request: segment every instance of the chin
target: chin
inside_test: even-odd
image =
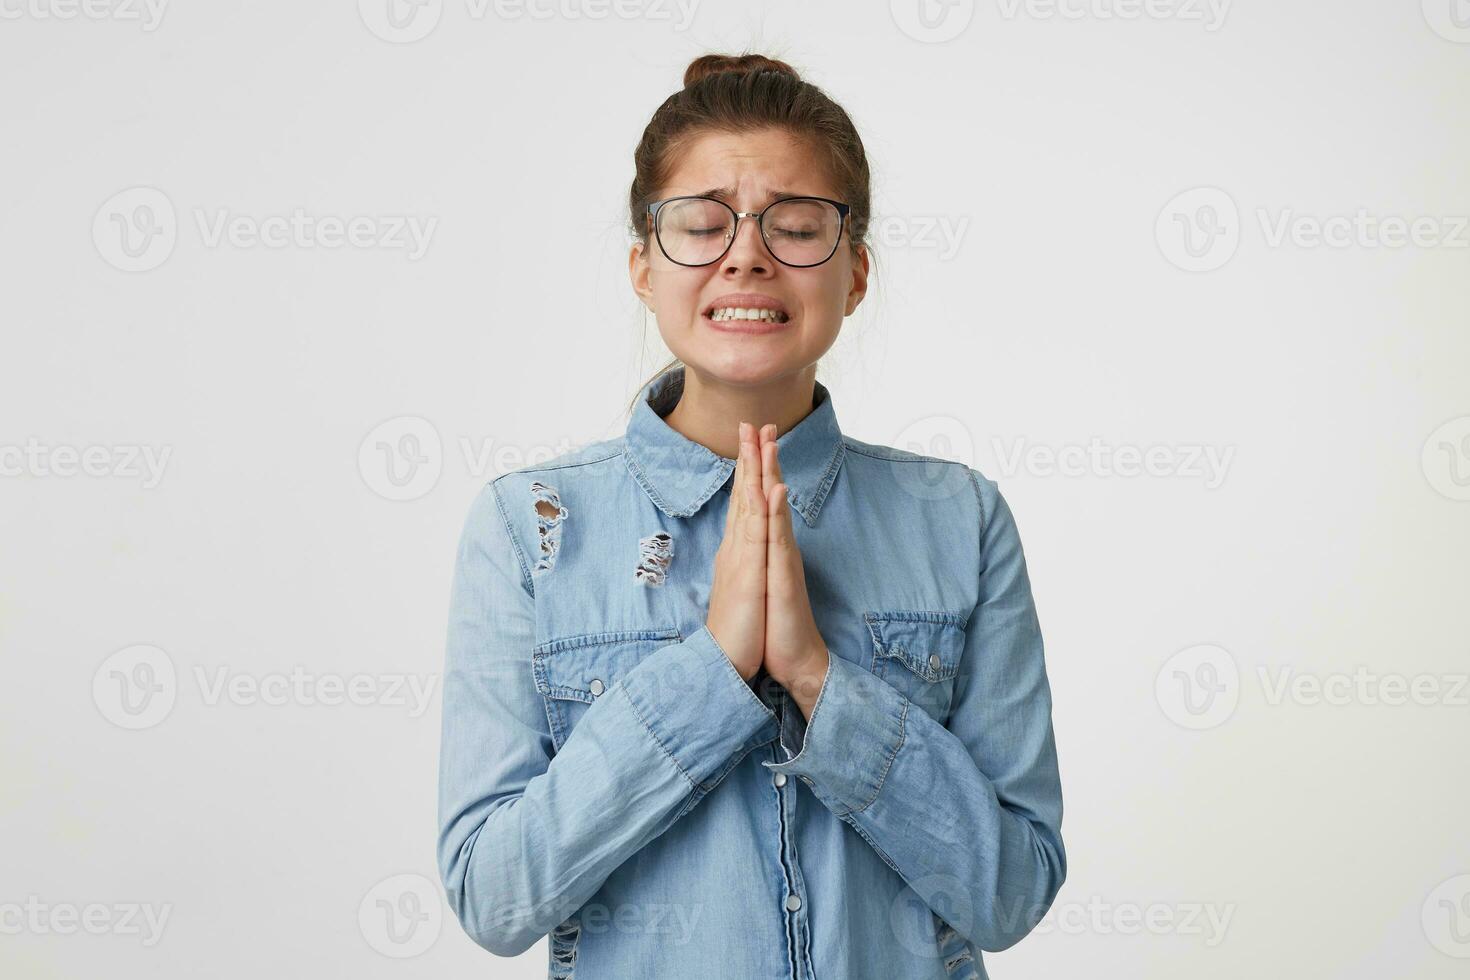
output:
[[[735,386],[754,386],[764,384],[781,377],[798,371],[801,367],[800,359],[786,352],[784,356],[775,352],[764,352],[731,350],[720,352],[707,351],[692,357],[681,357],[690,370],[724,384]]]

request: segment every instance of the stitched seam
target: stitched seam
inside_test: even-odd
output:
[[[801,511],[809,526],[814,526],[823,504],[835,480],[847,448],[846,443],[839,440],[837,448],[833,453],[827,469],[822,478],[813,492],[811,501]],[[810,509],[810,516],[805,512]]]
[[[535,597],[534,584],[518,541],[498,490],[495,485],[496,481],[491,481],[489,486],[497,509],[521,571],[523,590],[533,598]]]
[[[904,463],[926,462],[933,463],[942,463],[958,466],[965,465],[953,460],[913,453],[903,450],[898,450],[894,447],[886,447],[905,454],[904,456],[896,456],[882,455],[867,451],[844,438],[844,444],[848,450],[868,458],[887,462]]]
[[[694,497],[697,502],[682,510],[675,510],[672,506],[656,489],[643,468],[637,461],[633,453],[624,453],[626,466],[638,482],[653,500],[658,507],[671,517],[690,517],[729,479],[731,471],[727,471],[712,478],[711,484]],[[721,459],[713,453],[708,453],[712,458]]]
[[[585,466],[594,465],[616,457],[624,452],[623,448],[619,446],[608,451],[607,455],[598,457],[594,459],[556,464],[546,464],[530,466],[508,472],[496,477],[495,482],[512,475],[529,475],[542,472],[548,472]]]
[[[976,495],[980,529],[980,536],[983,541],[989,522],[984,510],[983,495],[980,489],[976,473],[973,468],[967,467],[967,472]]]
[[[887,865],[902,876],[901,872],[896,863],[852,817],[852,811],[841,815],[841,819],[848,823],[869,845]]]
[[[849,812],[857,813],[867,809],[878,797],[895,758],[906,739],[906,715],[911,702],[905,699],[899,716],[900,730],[898,743],[888,757],[878,781],[878,786],[873,795],[866,803]]]
[[[775,721],[775,714],[757,697],[747,681],[740,676],[728,654],[706,626],[704,630],[709,637],[710,641],[720,653],[725,665],[744,690],[749,697],[767,716],[769,720]],[[765,744],[766,740],[758,744]],[[815,716],[815,706],[813,712]]]
[[[741,762],[754,750],[775,740],[776,736],[771,736],[759,741],[743,746],[717,773],[704,783],[698,784],[702,795],[711,791]]]
[[[830,686],[827,682],[830,678],[831,668],[830,658],[829,663],[817,701],[813,705],[811,717],[807,720],[806,728],[803,734],[803,741],[801,750],[794,757],[776,764],[783,766],[790,766],[800,761],[805,753],[807,745],[807,736],[816,722],[820,710],[824,702],[826,694]],[[834,655],[829,652],[829,658]]]
[[[692,778],[679,763],[649,725],[646,721],[631,697],[627,694],[626,689],[620,685],[615,689],[623,694],[624,699],[629,705],[635,717],[661,751],[673,764],[679,772],[694,789],[699,789],[699,783]]]

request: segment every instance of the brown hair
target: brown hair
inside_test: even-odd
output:
[[[629,214],[633,236],[647,245],[646,206],[667,180],[679,152],[693,140],[709,132],[742,132],[775,126],[811,143],[825,160],[827,170],[840,198],[851,206],[848,223],[852,251],[865,243],[870,213],[870,172],[865,150],[853,122],[844,109],[785,62],[757,54],[733,55],[707,54],[694,59],[685,70],[684,87],[667,98],[653,114],[634,153],[635,174],[629,193]],[[681,364],[676,357],[640,386]]]

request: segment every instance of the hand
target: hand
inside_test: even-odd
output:
[[[795,537],[786,485],[781,482],[776,426],[770,423],[760,429],[761,479],[766,508],[765,618],[764,663],[767,673],[791,695],[804,715],[809,718],[824,682],[830,655],[815,621],[808,596],[801,555]],[[742,457],[745,448],[742,429]]]
[[[741,421],[739,453],[723,537],[714,558],[714,568],[706,626],[742,678],[749,681],[761,667],[765,643],[766,570],[767,554],[767,510],[762,481],[761,461],[753,427]]]

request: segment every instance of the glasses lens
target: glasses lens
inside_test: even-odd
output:
[[[700,265],[714,261],[722,254],[733,232],[734,217],[731,211],[717,202],[705,199],[685,199],[672,201],[662,206],[657,213],[657,233],[659,241],[667,256],[675,262],[690,265]]]
[[[821,263],[831,256],[835,250],[841,226],[841,217],[837,209],[827,202],[807,199],[795,199],[775,203],[765,213],[763,220],[765,237],[772,254],[781,261],[796,266],[805,266]]]

